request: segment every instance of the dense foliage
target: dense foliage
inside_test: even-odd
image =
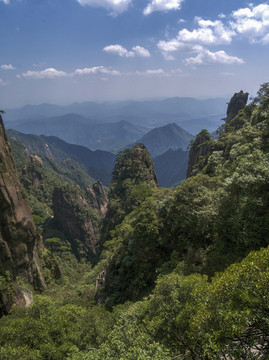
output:
[[[103,229],[104,248],[99,262],[93,269],[88,264],[78,263],[71,253],[63,251],[60,259],[63,275],[60,279],[51,281],[45,295],[36,295],[31,307],[24,309],[14,309],[9,316],[0,319],[0,358],[4,360],[64,360],[127,360],[140,359],[170,360],[269,359],[269,325],[268,319],[269,301],[269,83],[263,85],[255,98],[228,124],[223,125],[217,140],[207,139],[210,143],[210,150],[198,166],[199,172],[174,190],[158,189],[151,159],[145,147],[140,144],[119,154],[115,165],[110,193],[110,203]],[[47,246],[54,254],[60,237],[50,235]],[[96,276],[101,273],[105,274],[104,285],[96,288]],[[81,216],[86,218],[89,214],[82,212]]]

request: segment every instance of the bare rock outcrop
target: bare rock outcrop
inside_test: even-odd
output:
[[[196,137],[194,142],[192,143],[189,154],[189,159],[186,176],[187,178],[196,174],[205,166],[206,159],[207,157],[210,153],[212,149],[212,146],[211,137],[207,130],[202,130]]]
[[[239,93],[235,93],[231,99],[228,105],[227,110],[227,114],[226,123],[229,123],[232,119],[236,117],[239,111],[243,109],[246,105],[248,100],[248,97],[249,93],[245,93],[241,90]]]
[[[102,218],[104,218],[106,214],[108,205],[108,197],[100,181],[95,182],[92,186],[87,188],[87,195],[90,203],[95,210],[99,213]]]
[[[71,188],[55,188],[53,194],[53,207],[54,217],[58,225],[63,231],[70,242],[72,249],[78,260],[84,258],[93,263],[96,261],[99,247],[99,237],[100,239],[99,228],[100,218],[103,212],[105,213],[107,204],[103,198],[99,199],[97,194],[99,190],[105,199],[106,195],[102,193],[103,189],[101,184],[95,187],[95,189],[87,190],[87,194],[90,194],[89,198],[83,196],[73,188],[73,193]]]
[[[6,281],[9,287],[8,291],[0,289],[1,294],[0,299],[0,315],[6,314],[14,303],[23,306],[23,297],[16,283],[16,278],[18,275],[24,279],[24,281],[32,284],[40,289],[46,286],[37,254],[35,251],[36,242],[37,238],[30,209],[22,193],[20,183],[16,171],[10,147],[3,124],[2,119],[0,114],[0,274],[2,282]]]

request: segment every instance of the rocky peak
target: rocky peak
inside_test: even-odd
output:
[[[207,155],[211,152],[212,146],[211,137],[207,130],[202,130],[196,137],[194,141],[191,146],[189,154],[189,159],[187,171],[186,176],[187,178],[194,175],[205,166],[205,161],[204,161],[207,157]]]
[[[104,218],[106,214],[108,205],[108,197],[100,181],[98,181],[91,186],[93,187],[88,187],[87,189],[87,193],[89,201],[92,206],[100,215],[100,216]]]
[[[22,194],[20,183],[16,171],[10,147],[3,124],[1,114],[0,117],[0,276],[3,278],[9,274],[11,279],[13,290],[9,296],[2,291],[0,295],[0,315],[8,312],[11,306],[15,303],[22,305],[24,304],[22,293],[20,292],[16,282],[16,277],[19,275],[27,282],[39,288],[46,287],[36,249],[36,244],[37,238],[30,209],[25,199]]]
[[[229,123],[232,119],[236,117],[239,111],[243,109],[246,105],[248,100],[248,97],[249,93],[245,93],[241,90],[240,92],[234,94],[229,103],[227,109],[227,114],[226,123]]]

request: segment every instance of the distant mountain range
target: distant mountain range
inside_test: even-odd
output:
[[[77,103],[66,106],[61,106],[50,104],[32,105],[28,105],[18,109],[6,109],[5,122],[8,128],[16,128],[9,123],[20,120],[20,123],[32,121],[45,121],[50,118],[71,114],[79,115],[85,118],[87,122],[92,124],[111,123],[117,123],[120,121],[126,121],[134,125],[145,127],[149,129],[162,126],[171,123],[175,123],[194,135],[204,128],[207,128],[209,132],[213,132],[220,124],[220,119],[225,116],[226,106],[227,99],[217,98],[202,100],[191,98],[169,98],[162,100],[138,101],[127,101],[111,103],[97,103],[91,102]]]
[[[23,121],[21,120],[7,123],[7,128],[11,128],[27,134],[44,135],[48,136],[53,135],[73,144],[83,145],[93,150],[99,149],[102,150],[111,151],[115,153],[130,143],[135,141],[146,133],[149,130],[145,127],[134,125],[126,121],[122,121],[114,123],[104,123],[96,124],[91,120],[77,114],[65,114],[67,115],[58,116],[37,121],[32,120],[28,121]]]

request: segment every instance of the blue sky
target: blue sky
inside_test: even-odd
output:
[[[258,89],[260,84],[268,81],[269,45],[269,3],[264,1],[200,0],[0,0],[0,107],[5,108],[47,102],[61,104],[91,100],[106,101],[129,99],[145,99],[157,97],[185,96],[202,97],[227,97],[242,89],[254,95]]]

